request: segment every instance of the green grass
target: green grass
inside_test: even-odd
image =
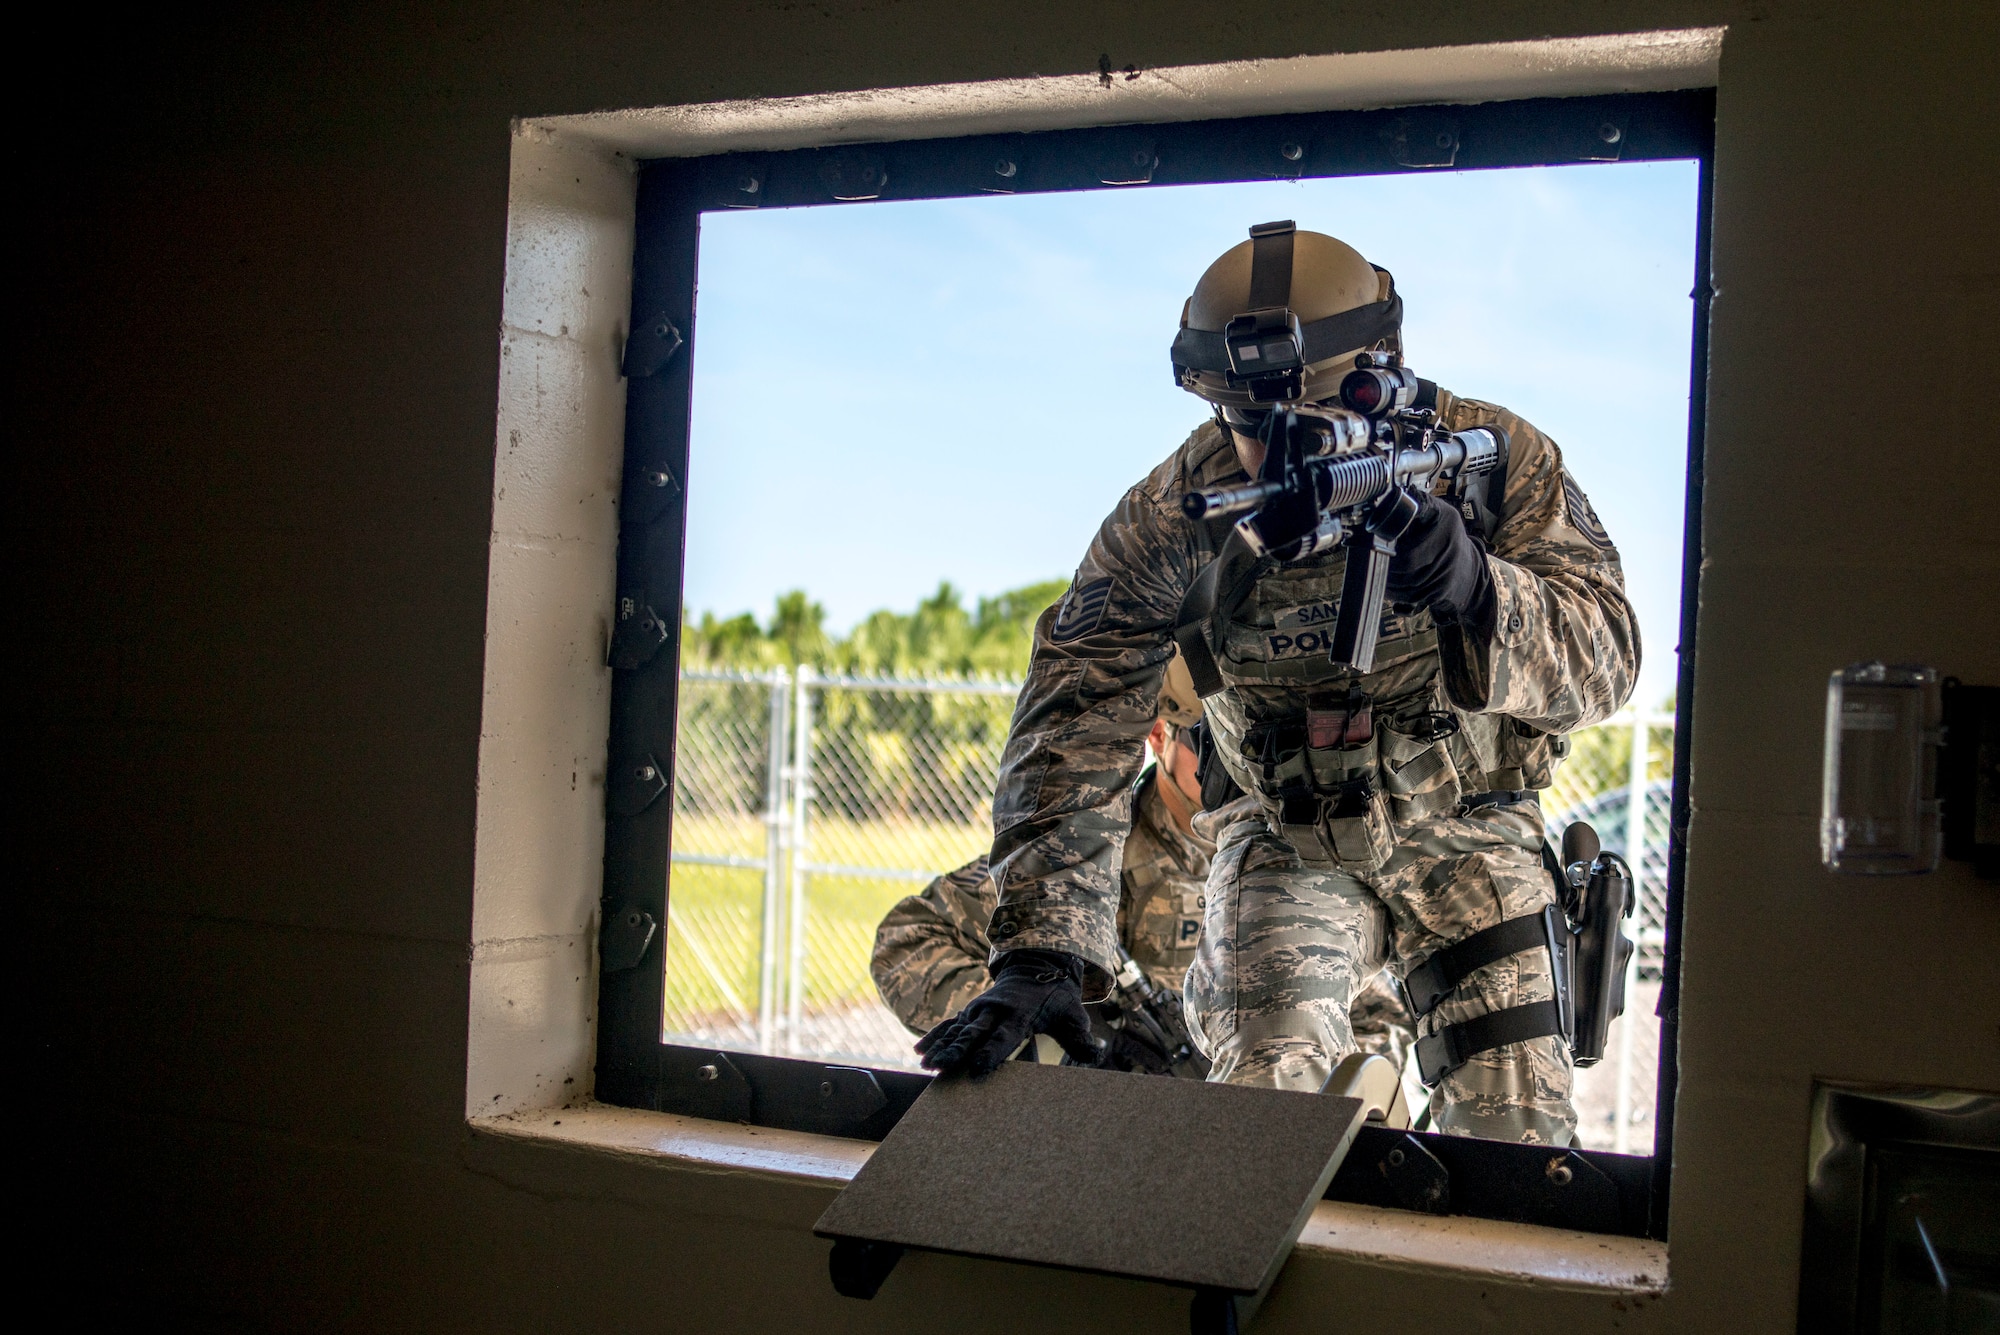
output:
[[[666,956],[666,1023],[669,1030],[724,1022],[731,1013],[755,1015],[763,872],[755,870],[684,865],[673,866],[670,887],[670,920]],[[804,1005],[807,1010],[845,1006],[875,998],[868,962],[876,926],[895,901],[922,889],[922,882],[815,874],[808,879]],[[957,867],[988,848],[991,837],[988,820],[966,825],[894,820],[868,822],[823,817],[810,827],[810,858],[814,863],[905,868],[935,873]],[[1581,731],[1544,804],[1554,814],[1586,796],[1627,783],[1630,728],[1603,728]],[[675,846],[682,851],[761,858],[765,851],[765,827],[758,818],[682,815],[676,817]],[[1650,734],[1649,774],[1663,778],[1671,764],[1671,730],[1656,727]],[[790,913],[789,867],[781,881],[779,964],[781,1010],[789,947],[781,921]]]
[[[755,1016],[764,874],[761,870],[674,864],[669,887],[669,929],[666,954],[665,1021],[669,1030],[698,1027],[738,1013]],[[921,890],[923,882],[814,873],[807,880],[805,1006],[809,1010],[850,1005],[876,996],[867,966],[876,927],[895,901]],[[811,862],[904,868],[935,873],[957,867],[988,848],[991,825],[943,825],[914,822],[860,822],[827,819],[813,822],[810,833]],[[682,816],[676,819],[675,842],[681,852],[763,857],[766,831],[758,819]],[[788,969],[789,945],[780,927],[779,978]],[[781,883],[781,920],[789,914],[789,867]]]

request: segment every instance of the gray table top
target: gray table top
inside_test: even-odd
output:
[[[1014,1061],[984,1079],[945,1077],[934,1081],[816,1224],[820,1234],[1250,1293],[1274,1277],[1362,1123],[1362,1105],[1356,1100]]]

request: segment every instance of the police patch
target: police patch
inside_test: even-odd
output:
[[[1080,638],[1096,629],[1108,604],[1113,582],[1110,576],[1079,586],[1073,582],[1063,600],[1051,629],[1051,639],[1057,643],[1066,643]]]
[[[1594,545],[1601,549],[1611,549],[1613,543],[1586,496],[1569,471],[1565,467],[1562,478],[1568,521]]]
[[[1327,600],[1281,611],[1274,617],[1274,629],[1264,635],[1270,661],[1329,652],[1333,646],[1333,637],[1338,615],[1338,600]],[[1378,626],[1378,635],[1383,639],[1393,639],[1402,632],[1400,617],[1385,604]]]
[[[1338,617],[1338,603],[1334,600],[1328,600],[1280,612],[1274,620],[1277,630],[1288,631],[1317,628],[1332,624]]]

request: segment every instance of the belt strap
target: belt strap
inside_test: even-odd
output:
[[[1468,795],[1460,800],[1460,811],[1467,812],[1487,806],[1510,805],[1531,800],[1539,802],[1539,792],[1532,789],[1506,789],[1488,791]]]
[[[1412,1009],[1419,1018],[1428,1014],[1467,977],[1477,969],[1511,955],[1534,949],[1547,949],[1548,939],[1542,913],[1503,921],[1433,953],[1424,963],[1408,972],[1405,981]]]
[[[1477,1053],[1544,1036],[1561,1036],[1564,1032],[1559,1003],[1553,999],[1524,1004],[1490,1013],[1445,1028],[1418,1041],[1415,1051],[1421,1078],[1426,1087],[1435,1087],[1444,1077]]]

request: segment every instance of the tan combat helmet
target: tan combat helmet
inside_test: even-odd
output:
[[[1252,226],[1249,240],[1232,247],[1207,268],[1186,305],[1171,353],[1178,385],[1220,407],[1232,422],[1269,405],[1332,399],[1360,352],[1382,347],[1398,350],[1402,309],[1390,273],[1374,266],[1346,243],[1285,221]]]

